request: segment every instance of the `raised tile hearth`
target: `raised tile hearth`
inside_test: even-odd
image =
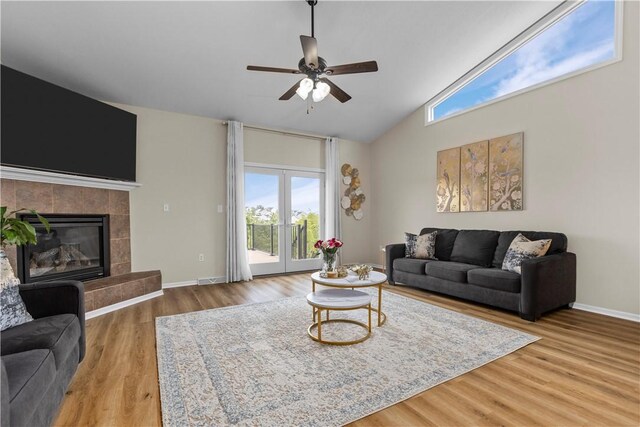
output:
[[[85,282],[85,311],[88,312],[135,298],[161,290],[162,286],[161,274],[160,270],[152,270],[154,271],[137,272],[103,278]]]

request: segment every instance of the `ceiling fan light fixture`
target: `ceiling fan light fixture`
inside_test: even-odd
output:
[[[318,82],[316,83],[316,87],[317,88],[313,89],[312,98],[314,102],[320,102],[330,93],[330,89],[329,85],[323,82]]]
[[[313,89],[313,82],[310,78],[306,78],[302,80],[301,81],[299,87],[296,91],[297,94],[304,100],[306,100],[310,91]]]

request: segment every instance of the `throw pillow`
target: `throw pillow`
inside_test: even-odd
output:
[[[15,276],[4,251],[0,251],[0,307],[2,308],[0,316],[0,331],[34,320],[29,314],[19,293],[19,287],[20,281]]]
[[[524,260],[540,257],[546,254],[551,244],[552,239],[546,239],[534,241],[531,241],[521,234],[518,234],[511,243],[507,251],[502,265],[502,269],[521,274],[521,265]]]
[[[432,232],[423,234],[417,237],[416,241],[415,252],[415,258],[422,259],[435,259],[435,246],[437,231]]]
[[[418,236],[415,234],[405,232],[405,257],[410,258],[415,258],[416,244]]]

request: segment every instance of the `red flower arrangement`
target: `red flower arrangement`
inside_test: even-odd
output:
[[[321,250],[325,254],[329,253],[330,254],[335,254],[339,248],[343,246],[343,242],[339,240],[334,237],[326,240],[319,240],[314,244],[314,248]]]

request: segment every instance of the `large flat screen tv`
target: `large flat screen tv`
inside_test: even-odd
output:
[[[136,115],[130,113],[7,67],[3,65],[1,69],[1,128],[0,163],[4,165],[125,181],[136,181]]]

